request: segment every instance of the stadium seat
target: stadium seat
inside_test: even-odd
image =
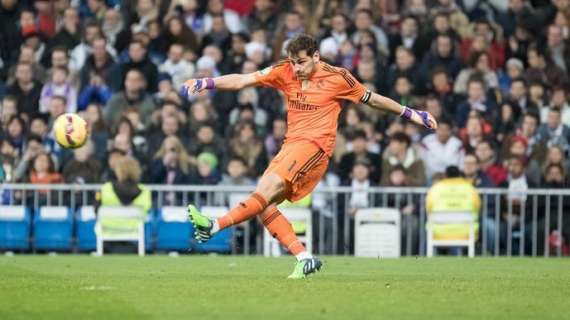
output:
[[[232,227],[223,230],[214,235],[210,240],[205,243],[193,243],[192,248],[199,252],[213,252],[228,253],[232,252],[232,248],[234,232],[234,228]],[[220,217],[228,212],[228,207],[221,207],[205,206],[201,208],[201,212],[213,218]]]
[[[355,217],[354,231],[355,237],[355,256],[360,257],[370,257],[395,258],[400,257],[401,248],[400,225],[400,213],[397,208],[374,208],[360,209],[356,212]]]
[[[96,219],[95,208],[92,206],[83,206],[78,210],[75,221],[76,226],[77,248],[80,251],[96,251],[96,242],[95,227]]]
[[[161,208],[156,220],[156,250],[175,251],[186,251],[190,250],[190,240],[193,233],[193,226],[188,220],[187,211],[186,207],[178,206],[166,206]]]
[[[138,244],[138,252],[139,256],[145,256],[145,234],[144,230],[145,214],[141,208],[132,206],[102,206],[98,209],[95,230],[97,241],[97,255],[103,255],[103,250],[104,242],[119,242],[136,241]]]
[[[468,247],[468,257],[473,258],[475,254],[475,223],[473,217],[473,213],[469,212],[434,212],[428,215],[428,220],[426,225],[427,235],[427,257],[433,257],[434,253],[434,248],[439,247]],[[435,239],[432,227],[435,225],[444,225],[446,224],[464,224],[469,226],[469,231],[467,239]]]
[[[308,208],[282,207],[280,205],[279,209],[286,218],[290,221],[292,225],[298,224],[302,226],[304,230],[302,230],[302,235],[297,235],[298,239],[305,244],[307,251],[311,254],[313,249],[312,242],[312,211]],[[266,228],[264,228],[264,238],[263,242],[264,244],[263,248],[264,256],[281,256],[281,247],[278,241],[270,235]]]
[[[0,250],[29,250],[30,245],[31,217],[31,209],[21,206],[0,206]]]
[[[35,250],[53,250],[64,251],[71,250],[72,246],[73,222],[72,211],[70,208],[61,206],[45,206],[39,208],[33,220],[34,235],[33,246]]]

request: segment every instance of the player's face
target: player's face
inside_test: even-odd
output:
[[[308,56],[304,49],[295,55],[290,54],[289,58],[292,64],[295,74],[299,80],[305,80],[309,79],[314,72],[316,63],[318,63],[320,57],[318,52],[315,52],[312,56]]]

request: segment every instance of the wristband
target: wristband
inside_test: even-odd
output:
[[[204,79],[206,83],[205,89],[210,90],[215,89],[215,83],[213,79],[211,78],[206,78]]]

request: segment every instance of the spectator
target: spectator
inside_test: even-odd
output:
[[[476,147],[475,152],[480,162],[481,170],[493,181],[494,185],[499,185],[503,183],[507,178],[507,171],[499,164],[497,164],[497,160],[496,153],[492,141],[487,139],[479,142]]]
[[[19,150],[21,151],[23,150],[26,137],[26,130],[27,126],[25,121],[19,116],[16,115],[11,117],[8,121],[6,126],[5,131],[1,132],[3,139],[10,141],[11,144]]]
[[[246,162],[247,166],[247,176],[252,177],[259,177],[267,164],[268,161],[263,142],[257,137],[254,124],[250,122],[243,122],[236,125],[234,132],[236,133],[229,143],[230,148],[229,153],[229,157],[235,156],[243,158]]]
[[[192,184],[203,185],[213,185],[217,184],[220,180],[220,174],[218,168],[218,160],[214,154],[207,152],[203,152],[197,156],[196,161],[197,162],[196,169],[192,174],[191,180]]]
[[[465,94],[467,91],[467,84],[470,78],[475,75],[483,76],[486,86],[490,90],[497,89],[499,85],[499,81],[497,75],[490,64],[490,57],[488,53],[484,52],[473,52],[469,58],[468,63],[470,67],[462,70],[458,75],[454,85],[454,93],[459,94]]]
[[[373,202],[371,201],[372,195],[369,191],[370,187],[374,186],[375,184],[369,175],[371,163],[366,158],[362,158],[355,161],[350,174],[350,180],[347,181],[352,190],[348,205],[348,213],[353,217],[359,209],[373,207]]]
[[[479,211],[481,206],[479,194],[470,181],[462,177],[459,169],[454,166],[446,167],[445,178],[433,185],[428,192],[426,200],[426,210],[428,215],[435,213],[458,212],[470,212],[473,216],[473,222],[475,225],[475,234],[478,234],[479,224]],[[437,224],[437,225],[426,226],[432,229],[434,240],[467,240],[469,232],[469,225],[463,224]],[[451,252],[459,253],[456,247]]]
[[[287,128],[285,119],[281,118],[277,118],[273,120],[271,133],[266,136],[265,143],[265,148],[267,152],[267,158],[272,159],[277,153],[280,149],[285,139]]]
[[[497,108],[494,102],[487,97],[487,89],[484,80],[478,77],[473,77],[468,81],[467,88],[467,99],[457,107],[456,123],[458,127],[463,128],[465,125],[471,111],[476,111],[482,114],[485,119],[492,119],[495,113]]]
[[[547,119],[547,123],[541,125],[539,130],[539,134],[543,137],[549,145],[558,145],[562,147],[565,152],[569,150],[570,134],[570,127],[564,125],[561,121],[561,113],[560,109],[554,108],[550,108]]]
[[[130,108],[137,110],[141,117],[143,125],[147,126],[150,122],[151,118],[150,116],[154,110],[155,106],[150,96],[144,91],[146,86],[145,78],[143,73],[136,69],[134,69],[127,72],[125,80],[125,90],[114,94],[108,102],[104,110],[104,117],[105,121],[111,128],[115,128],[121,116]]]
[[[194,65],[183,58],[184,51],[184,47],[180,44],[175,43],[170,46],[168,53],[168,59],[159,67],[159,71],[165,73],[169,74],[172,78],[174,88],[177,92],[180,91],[183,82],[192,77],[194,70]]]
[[[144,75],[146,85],[145,90],[152,92],[157,92],[158,76],[158,70],[156,65],[152,63],[147,54],[147,48],[144,42],[137,40],[133,40],[129,43],[126,61],[119,65],[120,73],[120,79],[123,79],[126,87],[126,78],[130,70],[136,69]]]
[[[465,179],[469,181],[477,188],[491,188],[495,186],[493,182],[485,173],[480,170],[480,165],[479,158],[473,153],[467,153],[464,158],[463,163],[463,175]]]
[[[166,22],[165,35],[164,37],[165,41],[166,48],[171,49],[174,44],[178,44],[178,45],[191,50],[195,53],[199,53],[199,48],[197,39],[192,29],[191,29],[186,25],[181,17],[172,17]]]
[[[89,134],[90,139],[93,143],[93,150],[94,155],[99,161],[104,162],[107,155],[107,147],[109,136],[106,125],[103,119],[102,109],[100,105],[96,104],[90,104],[86,109],[84,115],[84,119],[86,120],[90,135]]]
[[[66,104],[66,112],[75,112],[77,109],[77,100],[78,94],[76,89],[74,88],[69,80],[69,74],[68,69],[57,67],[52,70],[51,81],[45,84],[42,89],[39,104],[39,109],[40,113],[47,113],[49,109],[50,100],[55,96],[60,96],[65,98]]]
[[[44,184],[63,183],[63,179],[61,174],[56,171],[55,166],[51,157],[48,153],[41,151],[31,160],[31,166],[26,181],[35,184]],[[46,190],[40,190],[40,203],[46,203],[44,197],[48,195]]]
[[[204,16],[204,29],[207,34],[214,29],[214,24],[213,20],[215,16],[221,15],[223,18],[224,24],[227,25],[228,30],[232,33],[238,33],[243,30],[243,26],[241,22],[239,17],[235,11],[228,9],[224,9],[224,4],[222,0],[212,0],[208,2],[207,12]]]
[[[459,167],[462,165],[464,153],[463,144],[457,137],[453,136],[453,125],[449,120],[443,119],[439,121],[436,132],[427,136],[422,139],[421,147],[422,147],[421,153],[426,170],[425,174],[429,181],[433,175],[437,173],[444,173],[446,168],[450,166],[455,166]]]
[[[62,171],[63,175],[63,180],[67,183],[84,184],[95,183],[99,182],[100,176],[102,172],[102,166],[99,160],[94,157],[94,147],[92,142],[88,141],[85,145],[80,148],[74,150],[73,153],[74,158],[65,164]]]
[[[196,155],[205,152],[209,152],[214,154],[219,160],[224,156],[223,143],[221,138],[217,134],[214,129],[211,125],[204,124],[199,127],[196,134],[196,138],[193,143],[191,147],[191,152]]]
[[[85,90],[85,87],[90,85],[103,86],[107,87],[109,83],[112,83],[111,76],[112,78],[112,71],[116,66],[114,59],[106,49],[107,45],[105,38],[94,38],[91,54],[87,58],[80,72],[81,90]],[[94,76],[97,76],[99,80],[96,84],[92,84]]]
[[[440,34],[435,40],[435,48],[425,55],[422,65],[423,79],[429,79],[429,75],[434,68],[439,66],[443,67],[454,79],[458,75],[462,68],[462,63],[456,54],[456,50],[454,41],[450,35]]]
[[[218,186],[254,186],[256,181],[246,176],[247,172],[247,166],[245,160],[238,157],[234,157],[229,160],[226,169],[226,173],[223,174]],[[229,193],[217,193],[215,202],[219,205],[224,206],[229,206]]]
[[[338,168],[339,176],[342,182],[348,181],[351,177],[354,165],[360,160],[364,159],[369,162],[368,173],[367,175],[374,184],[378,184],[381,177],[380,167],[381,159],[379,155],[368,151],[366,147],[367,143],[366,133],[361,130],[357,130],[352,136],[351,144],[352,146],[352,151],[343,155],[340,161]]]
[[[513,241],[507,237],[507,229],[510,228],[515,231],[524,232],[526,252],[530,252],[529,249],[532,243],[533,228],[532,225],[532,215],[528,214],[524,214],[524,212],[530,212],[530,207],[531,201],[527,201],[527,193],[529,189],[537,187],[527,177],[525,174],[524,160],[517,157],[513,157],[508,160],[508,179],[501,183],[499,187],[508,189],[507,195],[502,197],[501,202],[501,210],[499,223],[490,217],[483,219],[483,223],[487,237],[487,252],[494,252],[496,243],[499,242],[499,249],[504,250],[507,246],[507,241]],[[544,239],[544,224],[542,213],[538,218],[539,220],[536,231],[538,235],[538,239]],[[544,248],[543,241],[537,241],[538,252],[543,252]],[[499,238],[497,239],[496,235],[497,229],[500,229]],[[513,248],[516,252],[518,248]]]
[[[39,114],[38,104],[42,89],[40,83],[33,81],[32,74],[32,68],[30,64],[20,63],[16,66],[15,82],[13,85],[7,88],[7,94],[15,97],[17,101],[18,113],[25,117],[30,118]]]
[[[419,157],[411,146],[411,139],[404,133],[395,133],[391,138],[388,147],[384,153],[382,164],[382,172],[391,172],[393,168],[398,165],[402,165],[406,170],[410,178],[409,183],[410,186],[423,186],[426,182],[425,169],[423,161]],[[381,177],[381,184],[386,185],[388,181],[388,174]]]
[[[499,84],[501,91],[502,95],[508,95],[511,89],[512,80],[520,78],[523,76],[524,66],[521,60],[514,58],[510,58],[506,63],[506,72],[499,71]]]
[[[550,102],[548,106],[540,109],[540,117],[543,121],[544,124],[548,118],[549,108],[557,108],[561,110],[561,123],[567,126],[570,126],[570,106],[567,100],[567,91],[564,87],[560,86],[554,86],[551,91],[551,95]]]

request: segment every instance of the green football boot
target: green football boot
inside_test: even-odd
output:
[[[208,241],[213,235],[212,231],[213,225],[213,220],[199,212],[197,208],[193,205],[188,205],[188,208],[187,208],[190,220],[194,226],[195,231],[194,232],[194,238],[200,243]]]
[[[306,278],[310,274],[320,270],[322,266],[322,262],[316,257],[311,257],[313,258],[304,259],[296,263],[294,271],[287,277],[290,279],[302,279]]]

